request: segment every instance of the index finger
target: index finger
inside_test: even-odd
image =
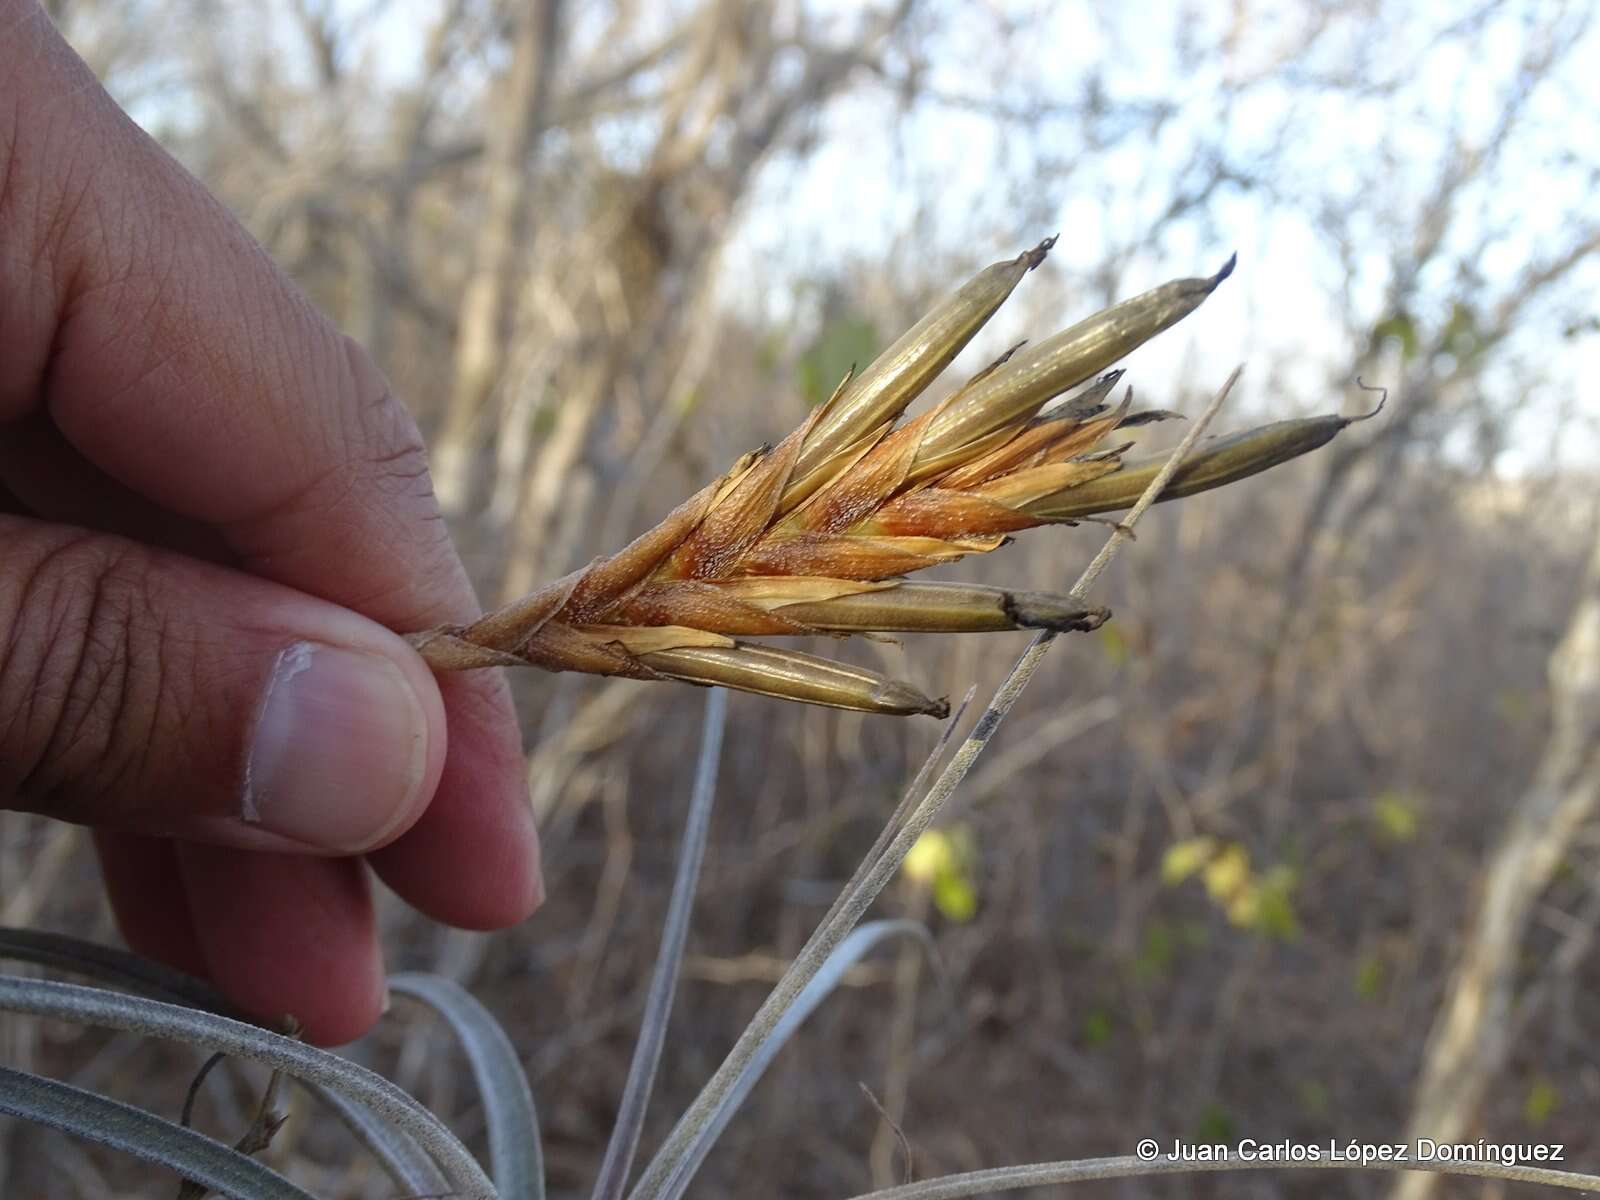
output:
[[[122,113],[31,0],[0,0],[0,40],[9,46],[0,79],[0,346],[0,423],[43,408],[69,444],[108,476],[166,509],[217,529],[240,567],[407,631],[476,616],[477,601],[437,510],[416,425],[363,350],[336,330],[210,194]],[[391,884],[438,915],[471,924],[497,924],[523,916],[538,899],[536,845],[522,777],[520,738],[503,681],[482,673],[445,687],[450,745],[436,803],[407,838],[427,837],[430,825],[449,830],[449,840],[422,853],[396,854]],[[446,879],[468,877],[486,856],[501,866],[498,885],[454,902]]]

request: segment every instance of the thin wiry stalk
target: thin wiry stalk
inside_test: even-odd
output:
[[[493,1182],[502,1200],[543,1200],[545,1193],[540,1131],[531,1088],[507,1032],[481,1002],[454,981],[438,976],[416,973],[400,973],[389,979],[391,991],[428,1004],[448,1022],[467,1056],[484,1109]]]
[[[1055,634],[1046,630],[1035,638],[1002,684],[972,732],[860,882],[835,904],[832,917],[817,928],[714,1074],[678,1122],[632,1194],[632,1200],[678,1200],[692,1177],[692,1163],[698,1161],[699,1143],[712,1135],[710,1119],[765,1039],[898,870],[907,854],[955,790],[1035,673]],[[1128,513],[1068,594],[1078,602],[1103,572],[1146,509],[1155,501],[1221,408],[1243,368],[1235,369]]]
[[[971,686],[946,722],[940,736],[880,831],[872,846],[863,858],[819,924],[825,927],[835,918],[848,897],[853,894],[887,847],[908,813],[925,790],[928,781],[952,738],[976,692],[976,686]]]
[[[235,1200],[316,1200],[313,1196],[263,1164],[218,1141],[136,1107],[61,1082],[0,1066],[0,1114],[8,1114],[113,1148],[174,1171],[178,1175]]]
[[[852,931],[837,947],[784,1013],[707,1120],[706,1136],[695,1143],[684,1174],[692,1175],[699,1167],[728,1123],[739,1109],[777,1055],[812,1012],[833,993],[848,971],[882,942],[893,937],[907,935],[918,938],[931,957],[935,953],[932,938],[926,927],[918,922],[904,919],[869,922]]]
[[[468,1150],[429,1110],[387,1079],[340,1057],[246,1023],[153,1000],[73,984],[0,976],[0,1010],[53,1018],[186,1043],[203,1050],[220,1051],[343,1091],[416,1138],[440,1166],[450,1187],[464,1200],[495,1200],[495,1188]]]
[[[1162,1158],[1149,1161],[1129,1156],[1112,1158],[1054,1162],[990,1169],[901,1185],[859,1195],[852,1200],[950,1200],[1026,1188],[1100,1180],[1221,1171],[1327,1169],[1410,1170],[1539,1184],[1583,1192],[1600,1191],[1600,1176],[1529,1165],[1476,1162],[1402,1160],[1364,1166],[1327,1158],[1289,1163],[1266,1160],[1197,1161]]]
[[[613,1130],[593,1193],[595,1200],[617,1200],[622,1196],[634,1160],[670,1017],[689,927],[694,897],[708,837],[726,720],[727,692],[717,687],[707,695],[701,742],[690,804],[660,947],[641,1022],[641,1028]]]
[[[223,997],[203,981],[127,951],[55,933],[0,926],[0,957],[24,961],[128,987],[152,998],[220,1015],[244,1019]],[[445,1183],[435,1164],[409,1134],[393,1127],[356,1100],[313,1081],[298,1078],[299,1085],[320,1102],[329,1107],[407,1195],[433,1195],[441,1191]]]

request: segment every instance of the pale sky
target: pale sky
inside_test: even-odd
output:
[[[719,296],[729,306],[803,328],[792,280],[870,268],[920,235],[928,258],[908,275],[954,285],[970,270],[1060,232],[1051,263],[1030,278],[956,369],[973,368],[1017,337],[1047,335],[1100,305],[1089,278],[1109,249],[1120,248],[1119,297],[1175,276],[1208,273],[1236,249],[1240,268],[1198,314],[1130,359],[1130,379],[1149,403],[1172,403],[1173,380],[1220,381],[1237,361],[1249,363],[1238,407],[1270,415],[1337,408],[1345,399],[1329,383],[1345,378],[1351,355],[1339,306],[1346,271],[1317,225],[1318,204],[1359,193],[1368,211],[1371,252],[1356,260],[1350,300],[1364,322],[1377,315],[1387,277],[1384,237],[1409,227],[1450,137],[1469,145],[1496,121],[1521,48],[1516,5],[1471,44],[1424,45],[1423,34],[1461,13],[1462,5],[1419,4],[1381,44],[1362,47],[1363,23],[1333,21],[1314,56],[1290,64],[1303,73],[1359,67],[1368,95],[1332,88],[1310,103],[1278,152],[1277,197],[1229,186],[1216,192],[1200,218],[1178,221],[1154,244],[1144,236],[1154,216],[1187,184],[1183,160],[1220,121],[1208,108],[1220,80],[1252,78],[1293,44],[1302,5],[1236,0],[1235,4],[930,3],[923,8],[938,18],[921,81],[936,93],[1010,102],[1041,93],[1073,96],[1092,74],[1112,99],[1174,105],[1159,133],[1085,155],[1080,126],[1045,118],[1001,132],[988,117],[940,103],[902,111],[890,89],[869,83],[827,108],[817,150],[803,162],[776,160],[762,173],[725,251]],[[1554,246],[1587,211],[1600,168],[1600,96],[1580,64],[1600,61],[1600,39],[1591,32],[1588,47],[1556,73],[1506,154],[1501,185],[1470,193],[1459,226],[1464,239],[1503,225],[1508,236],[1485,247],[1475,266],[1481,281],[1493,289]],[[1586,383],[1600,375],[1600,334],[1522,341],[1515,348],[1551,381],[1543,403],[1579,408],[1591,419],[1560,448],[1569,464],[1600,458],[1600,408]],[[377,86],[414,72],[427,0],[392,0],[355,49]],[[1275,135],[1292,92],[1273,77],[1236,105],[1227,128],[1228,153],[1243,157]],[[868,6],[831,0],[810,6],[828,37],[847,42]],[[1513,473],[1541,465],[1548,445],[1534,419],[1500,465]],[[182,112],[157,94],[134,110],[144,119],[181,120]],[[996,14],[1029,22],[1024,38],[996,37]],[[1591,263],[1570,294],[1600,296],[1600,271]],[[1201,56],[1197,50],[1232,32],[1229,54]],[[1434,294],[1461,295],[1468,284],[1433,278]],[[578,5],[580,44],[594,40],[587,9]],[[631,130],[618,127],[607,142],[624,156]],[[239,22],[242,37],[259,36],[258,10]],[[646,9],[641,21],[665,23],[673,5]],[[283,63],[295,62],[297,39],[281,35]],[[1366,168],[1379,155],[1388,160],[1380,175]]]

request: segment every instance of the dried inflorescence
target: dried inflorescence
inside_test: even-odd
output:
[[[775,447],[752,452],[632,544],[470,625],[439,627],[410,640],[438,670],[509,664],[725,686],[805,702],[881,713],[943,715],[945,703],[870,671],[794,651],[739,640],[751,636],[1095,628],[1110,614],[1063,597],[967,584],[910,582],[901,577],[929,566],[998,548],[1017,530],[1123,510],[1136,502],[1164,461],[1124,462],[1130,444],[1111,435],[1173,414],[1131,411],[1131,389],[1119,404],[1110,399],[1122,372],[1099,373],[1197,308],[1234,267],[1233,258],[1211,278],[1175,280],[1099,313],[1035,346],[1017,346],[940,404],[902,423],[901,416],[1049,251],[1053,238],[1012,260],[991,265],[946,299]],[[1326,444],[1349,420],[1327,416],[1278,423],[1202,444],[1171,480],[1160,498],[1173,499],[1239,479]],[[1047,410],[1050,401],[1087,382],[1083,392]]]

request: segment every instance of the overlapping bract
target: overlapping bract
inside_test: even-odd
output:
[[[440,670],[511,664],[724,686],[816,704],[894,714],[944,714],[946,704],[871,671],[739,639],[775,635],[1093,629],[1109,615],[1060,597],[966,584],[910,582],[900,577],[929,566],[998,548],[1017,530],[1120,510],[1135,503],[1161,463],[1125,463],[1117,432],[1172,414],[1131,411],[1131,390],[1119,404],[1110,399],[1122,372],[1099,373],[1197,308],[1234,267],[1232,259],[1213,277],[1173,281],[1101,312],[1037,345],[1016,347],[930,411],[901,422],[905,410],[949,363],[1052,246],[1053,238],[1021,256],[986,268],[937,307],[776,446],[749,454],[632,544],[471,625],[443,627],[412,636],[413,643]],[[1331,416],[1274,424],[1206,444],[1185,463],[1162,495],[1167,500],[1239,479],[1325,444],[1348,422]],[[1051,408],[1050,401],[1086,383],[1081,393]]]

